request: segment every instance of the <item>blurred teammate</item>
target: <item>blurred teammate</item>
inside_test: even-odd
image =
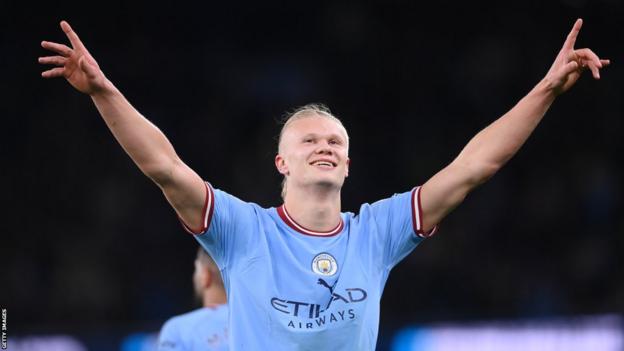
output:
[[[218,267],[201,246],[194,263],[195,267],[193,277],[193,283],[196,296],[201,303],[203,307],[188,313],[173,317],[164,324],[159,334],[158,351],[224,351],[228,350],[227,343],[227,336],[228,312],[226,295]]]
[[[584,70],[589,69],[595,79],[599,79],[599,70],[610,62],[601,59],[589,49],[574,49],[575,41],[582,24],[580,19],[575,23],[555,61],[542,80],[509,111],[475,136],[451,163],[421,186],[371,204],[362,205],[358,214],[341,212],[341,188],[349,172],[349,140],[345,128],[327,109],[312,105],[297,110],[282,128],[275,166],[285,179],[282,192],[284,204],[276,208],[263,208],[213,188],[183,162],[162,132],[136,111],[103,73],[96,62],[66,22],[61,22],[61,27],[70,40],[72,48],[57,43],[43,42],[43,47],[54,52],[54,56],[40,58],[40,63],[57,66],[42,73],[45,78],[64,77],[78,90],[91,96],[100,113],[117,140],[141,170],[158,185],[181,219],[219,265],[228,292],[230,348],[237,350],[374,350],[378,331],[380,298],[390,270],[424,238],[433,234],[437,224],[475,188],[495,174],[518,150],[533,131],[557,96],[571,88]],[[392,165],[376,165],[391,170]]]

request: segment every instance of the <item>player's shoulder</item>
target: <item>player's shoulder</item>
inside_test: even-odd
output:
[[[382,214],[386,212],[395,210],[397,206],[401,207],[405,205],[408,209],[412,205],[413,189],[409,189],[411,190],[399,193],[394,193],[389,196],[382,198],[372,202],[367,202],[361,204],[357,213],[345,212],[343,214],[348,220],[355,221],[361,221],[367,218],[367,217]]]
[[[215,198],[217,198],[217,203],[223,201],[224,201],[241,206],[244,206],[254,210],[255,212],[260,213],[267,213],[275,208],[271,207],[264,207],[252,201],[248,201],[240,198],[230,193],[225,190],[217,188],[211,188],[214,194]]]

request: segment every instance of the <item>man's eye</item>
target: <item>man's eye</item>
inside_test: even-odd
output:
[[[339,144],[339,141],[334,139],[331,139],[329,142],[329,144],[334,145]]]

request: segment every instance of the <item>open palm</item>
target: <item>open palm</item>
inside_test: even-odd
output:
[[[103,88],[106,82],[106,78],[95,60],[90,54],[77,35],[66,21],[63,21],[59,24],[71,43],[72,48],[62,44],[45,41],[41,42],[42,47],[57,54],[52,56],[39,57],[39,63],[57,66],[41,73],[43,78],[50,78],[63,77],[75,88],[81,92],[87,94],[92,94]]]

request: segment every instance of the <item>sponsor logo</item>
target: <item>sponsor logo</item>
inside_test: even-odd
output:
[[[337,263],[335,259],[331,254],[327,253],[320,253],[313,258],[312,265],[312,269],[314,273],[324,276],[330,276],[334,275],[337,271],[338,267]]]
[[[324,279],[319,278],[317,284],[325,288],[329,291],[330,297],[328,303],[323,305],[315,303],[292,300],[293,299],[282,299],[275,297],[270,300],[271,304],[274,309],[295,319],[289,319],[287,326],[294,329],[315,329],[324,327],[326,325],[356,319],[357,315],[357,310],[354,304],[365,301],[367,297],[367,293],[364,289],[358,288],[346,288],[336,292],[336,282],[332,285],[328,284]],[[337,305],[331,311],[328,311],[332,305]]]

